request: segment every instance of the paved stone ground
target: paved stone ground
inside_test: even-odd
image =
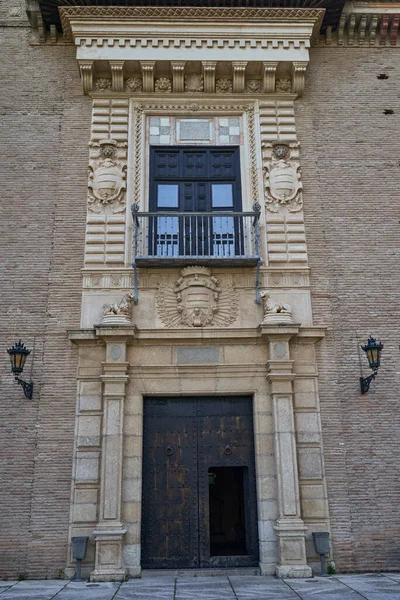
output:
[[[185,577],[161,576],[132,580],[122,583],[107,583],[95,584],[57,580],[35,581],[0,581],[0,600],[179,600],[299,600],[400,600],[400,573],[384,574],[340,575],[323,578],[280,580],[270,577],[248,576]]]

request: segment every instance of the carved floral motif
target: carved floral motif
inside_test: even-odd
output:
[[[291,212],[298,212],[303,208],[301,173],[298,158],[291,157],[291,149],[288,145],[281,143],[277,143],[272,146],[272,153],[271,160],[266,162],[264,167],[265,183],[265,201],[267,210],[276,213],[284,206]]]
[[[203,92],[204,88],[203,76],[199,74],[189,74],[185,76],[185,91],[188,92]]]
[[[89,197],[88,201],[90,206],[96,203],[103,205],[111,204],[118,201],[121,204],[125,204],[126,179],[126,172],[127,166],[119,161],[117,157],[117,141],[110,139],[100,140],[100,157],[98,161],[91,161],[89,168],[89,177],[88,181]]]
[[[221,78],[216,81],[216,92],[219,93],[228,93],[232,92],[232,79],[225,77]]]
[[[290,93],[292,85],[291,80],[290,78],[281,78],[276,81],[276,93]]]
[[[132,92],[141,92],[142,90],[142,79],[138,77],[131,77],[125,80],[125,82],[126,90]]]
[[[109,304],[104,305],[102,309],[102,324],[131,324],[131,305],[134,297],[132,292],[128,292],[130,293],[125,294],[119,303],[115,303]]]
[[[166,78],[159,78],[155,80],[155,87],[154,85],[155,92],[159,92],[170,93],[172,89],[171,80],[172,79]]]
[[[195,327],[202,327],[210,325],[225,327],[232,323],[237,318],[237,299],[234,287],[230,285],[224,287],[220,286],[217,278],[213,276],[211,270],[205,267],[197,266],[192,266],[181,269],[180,276],[174,286],[159,284],[157,295],[157,304],[160,317],[163,323],[168,327],[178,327],[182,326]]]
[[[262,301],[263,305],[264,316],[262,324],[293,323],[292,312],[291,306],[288,304],[275,301],[270,298],[270,292],[267,290],[265,290],[260,293],[260,297]]]
[[[252,79],[254,80],[247,80],[245,86],[245,93],[260,93],[261,89],[261,81],[256,79]]]
[[[112,80],[107,78],[97,78],[95,82],[95,90],[98,91],[111,91],[112,87]]]

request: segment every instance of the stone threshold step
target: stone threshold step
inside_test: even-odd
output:
[[[257,567],[248,567],[246,568],[227,568],[193,569],[142,569],[142,578],[162,576],[185,577],[205,577],[228,576],[260,576],[260,569]]]

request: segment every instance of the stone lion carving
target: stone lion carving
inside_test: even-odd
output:
[[[235,290],[233,286],[220,286],[218,279],[212,275],[211,270],[205,267],[197,266],[192,266],[181,269],[180,276],[174,286],[159,284],[157,295],[157,304],[160,317],[163,323],[168,327],[178,327],[182,326],[195,327],[202,327],[210,325],[225,327],[231,324],[237,318],[237,299]]]
[[[276,213],[284,206],[291,212],[297,212],[301,210],[303,206],[302,191],[303,187],[301,179],[300,165],[298,159],[291,155],[291,149],[288,145],[281,143],[277,143],[272,146],[272,155],[271,160],[266,162],[264,167],[265,185],[265,201],[267,210]]]
[[[264,313],[264,317],[262,323],[264,324],[293,323],[292,312],[291,306],[289,304],[283,303],[278,302],[271,299],[269,290],[265,290],[260,293],[260,297],[262,300]]]
[[[98,204],[105,205],[117,202],[125,205],[126,177],[127,166],[118,161],[117,156],[117,141],[110,139],[105,139],[99,141],[100,149],[100,158],[96,161],[92,161],[89,167],[89,177],[88,181],[89,199],[89,205]]]
[[[103,306],[102,311],[102,323],[113,324],[131,324],[131,305],[134,297],[133,293],[129,292],[123,296],[122,300],[118,303],[107,304]]]

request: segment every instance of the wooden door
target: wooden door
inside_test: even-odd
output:
[[[226,398],[145,398],[144,421],[143,471],[142,562],[143,568],[178,568],[252,566],[257,564],[258,554],[254,452],[251,399],[240,397]],[[220,526],[216,525],[223,515],[226,522]]]

